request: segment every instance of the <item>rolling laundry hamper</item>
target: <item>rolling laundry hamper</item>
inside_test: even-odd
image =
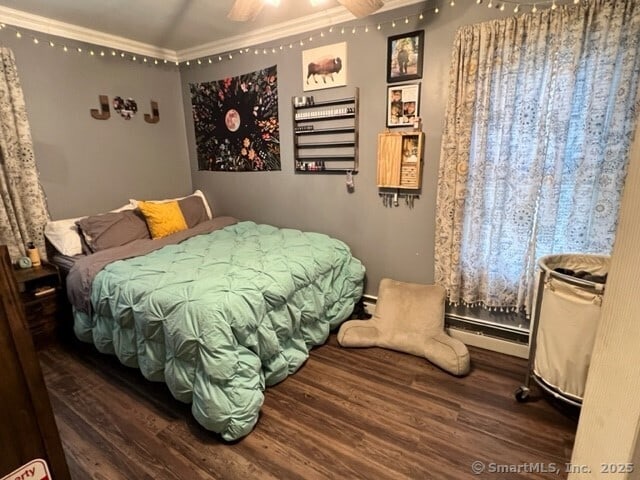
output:
[[[539,270],[532,321],[528,368],[524,384],[515,391],[515,399],[523,403],[529,397],[531,380],[553,396],[575,406],[581,406],[596,333],[600,317],[602,298],[610,262],[610,258],[606,256],[579,254],[561,254],[542,257],[539,261]]]

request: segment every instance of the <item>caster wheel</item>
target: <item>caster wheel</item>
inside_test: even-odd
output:
[[[529,397],[530,390],[526,387],[522,386],[515,391],[515,398],[518,402],[523,403],[527,401]]]

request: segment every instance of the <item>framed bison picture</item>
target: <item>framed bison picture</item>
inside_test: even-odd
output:
[[[343,42],[302,51],[302,57],[303,79],[303,91],[309,91],[337,87],[347,85],[347,43]]]
[[[424,30],[423,30],[392,36],[388,38],[387,64],[387,83],[401,82],[418,79],[422,79],[423,61]]]

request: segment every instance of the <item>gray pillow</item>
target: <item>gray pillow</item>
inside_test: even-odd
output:
[[[141,213],[136,210],[126,210],[119,212],[113,212],[86,217],[76,222],[81,234],[84,244],[89,251],[88,253],[94,253],[103,250],[123,245],[139,239],[150,239],[151,237],[145,220]]]
[[[193,195],[178,200],[178,204],[187,224],[188,228],[192,228],[202,222],[209,219],[203,202],[201,197]]]

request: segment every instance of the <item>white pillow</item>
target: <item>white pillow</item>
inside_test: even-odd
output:
[[[212,219],[212,213],[209,205],[205,196],[200,190],[196,190],[193,194],[182,197],[173,198],[169,199],[155,200],[148,200],[156,203],[163,203],[173,201],[181,200],[188,197],[193,196],[197,196],[201,197],[207,214],[209,219]],[[138,200],[130,199],[129,201],[133,208],[137,208],[138,204]]]
[[[79,220],[86,217],[73,218],[47,222],[45,226],[44,233],[46,237],[56,250],[64,255],[72,256],[82,254],[82,244],[76,223]]]
[[[71,256],[78,255],[83,253],[81,237],[77,227],[76,222],[87,216],[51,221],[46,224],[43,232],[49,241],[61,254]],[[129,203],[117,209],[110,212],[118,212],[136,208]]]

